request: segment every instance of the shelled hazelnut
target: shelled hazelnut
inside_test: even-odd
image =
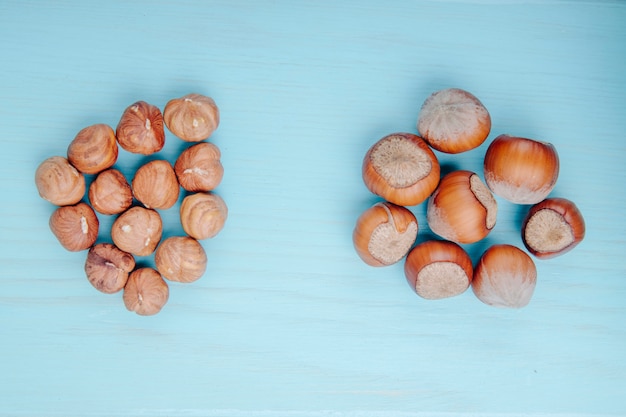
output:
[[[134,270],[129,276],[124,288],[123,297],[123,301],[127,309],[139,315],[147,316],[159,313],[167,302],[169,297],[169,287],[157,270],[147,267]]]
[[[163,117],[159,108],[144,101],[138,101],[125,109],[117,126],[116,131],[116,135],[119,145],[128,152],[149,155],[158,152],[163,148],[165,141],[165,133],[163,123]]]
[[[180,211],[180,217],[183,230],[190,236],[198,240],[215,237],[223,228],[227,219],[228,213],[228,209],[226,204],[220,196],[212,192],[192,194],[184,198],[181,204]]]
[[[66,158],[59,156],[53,156],[43,161],[38,167],[35,174],[35,182],[40,196],[55,205],[60,206],[72,205],[77,203],[84,197],[86,186],[84,175],[77,170]]]
[[[136,172],[131,184],[132,192],[136,199],[140,201],[146,208],[159,209],[167,209],[173,206],[177,201],[179,196],[180,188],[176,175],[173,168],[169,162],[165,160],[153,160],[139,167]]]
[[[78,133],[68,147],[67,154],[69,162],[78,170],[86,174],[96,174],[114,165],[118,157],[118,145],[115,133],[111,127],[105,124],[96,124],[87,127],[78,132]]]
[[[205,192],[213,190],[219,185],[223,178],[224,170],[220,160],[221,154],[219,149],[215,144],[204,142],[189,147],[182,152],[177,159],[174,165],[174,170],[182,188],[190,192]]]
[[[107,215],[120,214],[131,206],[133,201],[133,195],[130,185],[122,173],[118,169],[110,168],[98,174],[94,181],[90,184],[88,192],[88,197],[91,204],[96,211],[103,214]]]
[[[135,265],[134,257],[130,254],[121,250],[114,245],[109,243],[102,243],[92,246],[89,250],[85,264],[85,273],[90,283],[99,291],[109,294],[116,293],[123,289],[128,279],[129,273],[134,269]]]
[[[189,283],[197,280],[204,274],[207,264],[207,257],[204,249],[200,243],[195,239],[187,236],[172,236],[160,243],[155,252],[155,263],[158,271],[167,279],[178,282]]]
[[[111,237],[115,245],[122,250],[137,256],[146,256],[152,254],[162,237],[162,222],[161,217],[156,210],[135,206],[122,213],[113,223],[111,230]]]
[[[182,140],[190,142],[198,142],[207,139],[218,127],[220,118],[218,108],[213,99],[203,95],[192,93],[179,98],[172,99],[165,106],[163,115],[165,123],[169,130]]]
[[[97,241],[99,226],[99,221],[93,209],[88,205],[82,202],[72,206],[65,206],[57,208],[52,214],[49,221],[49,227],[62,246],[69,251],[77,252],[90,248]]]

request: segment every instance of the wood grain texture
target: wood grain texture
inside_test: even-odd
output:
[[[493,416],[626,415],[626,311],[625,202],[626,60],[626,4],[618,1],[297,1],[203,1],[153,2],[0,1],[0,122],[1,128],[0,173],[0,416],[83,416],[408,416],[489,415]],[[470,291],[452,299],[430,302],[418,298],[406,284],[401,263],[384,269],[364,266],[352,248],[351,235],[357,215],[376,201],[360,181],[361,160],[370,144],[394,131],[414,132],[419,106],[432,91],[451,86],[464,88],[478,96],[492,114],[493,126],[488,142],[460,156],[437,154],[445,170],[461,168],[480,172],[487,143],[501,132],[552,141],[561,157],[561,174],[553,195],[575,200],[587,221],[587,237],[575,250],[559,258],[537,262],[539,281],[531,305],[518,311],[494,309],[481,304]],[[230,207],[228,224],[217,238],[203,242],[210,262],[204,277],[190,285],[170,283],[170,301],[159,315],[146,318],[125,311],[120,294],[104,295],[94,290],[83,275],[84,253],[68,253],[57,243],[46,222],[54,207],[39,198],[34,183],[35,168],[47,156],[64,155],[71,139],[83,127],[96,123],[116,125],[124,108],[138,99],[163,107],[169,99],[191,92],[211,95],[221,109],[221,125],[210,140],[220,147],[226,176],[217,190]],[[501,200],[497,226],[485,241],[466,246],[474,260],[493,242],[520,245],[519,226],[526,209]],[[117,167],[129,177],[145,159],[121,152]],[[172,160],[186,145],[169,134],[160,157]],[[175,209],[163,213],[167,236],[182,233]],[[420,240],[433,237],[426,224],[424,204],[411,208],[420,223]],[[113,219],[101,215],[102,242]]]

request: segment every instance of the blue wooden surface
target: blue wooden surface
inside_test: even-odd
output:
[[[0,416],[261,416],[626,415],[626,260],[625,253],[626,3],[618,1],[287,1],[0,1],[0,196]],[[366,149],[382,136],[397,131],[414,132],[419,106],[430,92],[455,85],[477,94],[492,114],[493,126],[489,141],[502,132],[552,141],[561,156],[561,174],[553,195],[575,200],[587,220],[587,236],[581,245],[565,256],[537,263],[540,279],[531,305],[515,312],[485,307],[469,292],[452,299],[428,303],[412,293],[405,281],[401,263],[381,270],[364,266],[352,248],[351,233],[358,214],[376,200],[363,186],[359,169]],[[221,109],[221,125],[211,140],[222,149],[225,177],[217,190],[229,205],[230,217],[220,236],[204,243],[210,262],[204,278],[190,285],[170,284],[170,300],[160,315],[142,318],[126,311],[119,294],[103,295],[90,286],[83,274],[84,253],[69,253],[62,249],[46,225],[53,206],[39,198],[33,182],[35,167],[48,156],[65,154],[68,143],[81,128],[98,122],[115,126],[124,107],[140,99],[162,107],[169,99],[191,92],[211,95]],[[501,200],[497,227],[485,242],[467,246],[474,259],[491,243],[522,244],[517,230],[525,209]],[[487,144],[460,156],[438,155],[444,165],[479,171]],[[169,133],[161,156],[173,160],[184,144]],[[163,213],[167,235],[182,233],[175,210]],[[130,176],[140,160],[122,151],[117,167]],[[412,209],[420,222],[420,240],[430,237],[423,204]],[[101,217],[104,241],[111,221]]]

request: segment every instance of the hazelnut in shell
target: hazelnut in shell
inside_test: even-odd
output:
[[[435,92],[426,99],[419,112],[417,127],[419,133],[427,143],[435,149],[445,153],[456,154],[473,149],[481,145],[489,135],[491,128],[491,119],[488,111],[478,98],[466,91],[458,88],[450,88]]]
[[[366,264],[377,267],[391,265],[401,260],[408,252],[416,239],[418,231],[418,223],[413,213],[405,207],[386,202],[380,202],[367,209],[359,217],[353,232],[353,243],[358,255]]]
[[[562,198],[549,198],[531,207],[523,222],[522,231],[522,239],[529,252],[539,259],[547,259],[559,256],[570,251],[582,241],[585,235],[585,223],[582,214],[578,208],[572,201]]]
[[[505,135],[500,135],[494,139],[487,149],[484,159],[484,173],[485,181],[493,193],[511,202],[519,204],[535,204],[546,198],[556,185],[559,173],[559,159],[556,149],[552,144],[532,139]]]
[[[432,231],[447,240],[463,244],[475,243],[487,236],[496,224],[497,212],[497,202],[488,188],[474,172],[463,170],[458,170],[445,175],[435,191],[428,200],[427,211],[427,221]]]
[[[473,267],[471,259],[465,250],[457,244],[449,241],[429,240],[415,246],[407,256],[404,270],[407,281],[416,294],[426,299],[434,300],[452,297],[465,292],[469,287],[473,277]]]
[[[207,139],[218,127],[220,119],[219,114],[219,110],[213,99],[203,95],[192,93],[181,97],[170,100],[166,105],[164,109],[163,115],[165,123],[169,130],[182,140],[190,142],[198,142]]]
[[[195,239],[187,236],[172,236],[161,242],[157,248],[155,254],[155,263],[158,271],[168,280],[184,283],[189,283],[197,280],[204,274],[207,264],[207,257],[204,249],[200,243]]]
[[[138,206],[134,206],[118,216],[111,226],[111,237],[114,243],[119,249],[137,256],[147,256],[153,253],[162,237],[162,220],[157,211]]]
[[[440,175],[440,165],[435,155],[423,139],[416,135],[408,133],[394,133],[384,137],[377,142],[367,151],[362,164],[362,177],[367,188],[373,193],[392,203],[402,206],[411,206],[419,204],[427,199],[437,186]]]
[[[128,152],[147,155],[155,153],[159,151],[163,148],[165,141],[165,134],[162,114],[159,108],[144,101],[138,101],[125,109],[117,126],[116,131],[116,135],[119,145]]]
[[[136,172],[131,184],[132,192],[136,199],[142,203],[146,208],[159,209],[167,209],[173,206],[178,200],[180,189],[178,181],[173,168],[169,162],[165,160],[152,160],[139,168]]]
[[[228,209],[226,204],[220,196],[211,192],[206,193],[197,193],[186,196],[181,203],[180,214],[181,224],[185,233],[198,240],[201,240],[215,237],[223,228],[227,219],[228,213]]]
[[[472,288],[474,293],[480,301],[490,306],[508,308],[520,308],[529,304],[535,289],[537,277],[537,271],[534,263],[528,254],[513,245],[501,244],[492,246],[485,251],[476,265],[472,282]]]
[[[85,265],[85,269],[86,275],[89,281],[97,290],[107,294],[111,294],[121,291],[124,287],[127,281],[129,274],[135,267],[135,261],[132,255],[119,249],[115,245],[108,243],[101,243],[93,246],[89,249]]]
[[[96,124],[87,127],[78,132],[78,133],[68,147],[67,152],[68,159],[71,164],[80,171],[86,174],[96,174],[114,165],[117,160],[118,154],[118,144],[116,138],[115,133],[111,127],[105,124]]]
[[[60,206],[72,205],[78,203],[84,196],[86,189],[86,185],[84,175],[75,168],[66,158],[59,156],[53,156],[43,161],[38,167],[35,174],[35,181],[38,192],[41,197],[55,205]]]
[[[223,177],[224,170],[220,160],[221,156],[220,150],[216,145],[206,142],[202,142],[189,147],[182,152],[177,159],[174,165],[174,169],[180,185],[186,190],[190,192],[206,192],[215,189],[220,183]]]
[[[99,225],[99,221],[93,209],[85,203],[82,202],[72,206],[65,206],[57,208],[52,214],[49,221],[49,226],[51,230],[63,247],[69,251],[76,252],[88,249],[94,244],[98,237]]]
[[[98,174],[89,187],[88,194],[89,200],[93,208],[98,212],[107,215],[120,214],[132,205],[133,200],[133,196],[131,188],[128,182],[122,173],[114,168],[110,168]]]
[[[159,313],[167,302],[169,297],[169,288],[167,284],[160,274],[154,269],[147,267],[134,270],[129,276],[124,288],[123,297],[123,301],[127,310],[143,316],[149,316]]]

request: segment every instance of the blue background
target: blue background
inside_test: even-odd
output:
[[[490,415],[626,415],[626,258],[625,253],[626,3],[618,1],[162,1],[4,1],[0,1],[0,299],[0,416],[395,416]],[[492,114],[493,129],[485,145],[461,155],[436,154],[446,169],[462,168],[481,173],[485,148],[496,135],[506,133],[553,142],[561,158],[560,178],[552,195],[574,200],[586,217],[587,237],[574,251],[553,260],[537,261],[538,285],[530,305],[520,310],[495,309],[480,303],[470,291],[451,299],[427,302],[412,293],[403,276],[403,262],[383,269],[363,265],[352,248],[351,233],[358,215],[376,201],[361,181],[361,161],[368,148],[383,135],[398,131],[414,132],[419,107],[430,93],[445,87],[461,87],[477,95]],[[170,301],[159,315],[143,318],[125,310],[120,293],[106,296],[92,288],[83,273],[84,254],[64,251],[47,227],[53,206],[38,197],[33,172],[44,158],[64,153],[78,130],[102,122],[115,127],[125,106],[142,99],[162,108],[169,99],[196,91],[214,98],[221,110],[221,124],[210,140],[221,148],[225,175],[217,191],[229,205],[229,219],[220,236],[203,242],[210,262],[206,274],[194,284],[170,284]],[[518,228],[527,208],[499,200],[498,225],[485,241],[465,246],[474,260],[492,243],[522,244]],[[129,177],[145,159],[122,151],[116,166]],[[172,161],[186,145],[168,132],[166,146],[158,156]],[[168,236],[182,233],[176,208],[162,213]],[[430,238],[423,204],[412,208],[420,224],[419,241]],[[107,240],[111,219],[101,215],[101,241]]]

